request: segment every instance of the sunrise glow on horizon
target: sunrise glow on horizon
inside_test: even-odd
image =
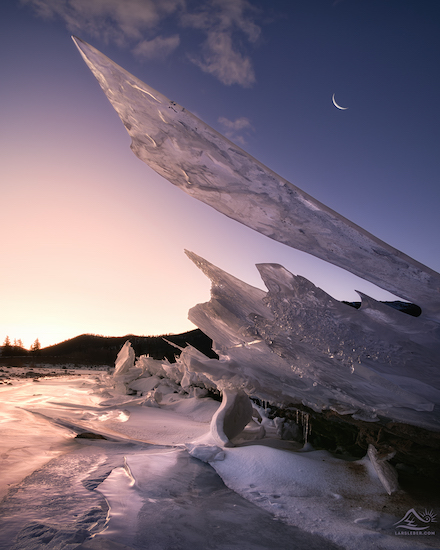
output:
[[[247,283],[263,288],[255,263],[280,263],[293,273],[304,276],[339,300],[359,300],[356,289],[383,301],[394,297],[341,270],[275,242],[231,220],[181,192],[133,156],[126,131],[69,37],[73,32],[144,81],[177,102],[304,191],[393,246],[440,272],[438,158],[440,73],[436,57],[440,11],[435,3],[420,4],[415,0],[403,0],[397,10],[377,2],[321,1],[314,7],[276,1],[269,7],[261,0],[241,3],[240,19],[222,30],[228,36],[241,31],[241,41],[216,57],[202,56],[209,33],[218,32],[215,12],[205,29],[185,28],[183,12],[157,13],[165,36],[181,38],[152,44],[123,34],[123,21],[105,10],[87,25],[79,17],[73,30],[61,8],[49,18],[39,17],[35,0],[10,2],[0,7],[1,43],[2,162],[0,166],[2,258],[0,281],[0,341],[20,339],[28,349],[37,337],[43,347],[86,333],[110,336],[176,334],[195,328],[187,319],[188,309],[209,299],[210,282],[184,254],[187,248]],[[138,36],[151,36],[153,29],[146,24]],[[335,107],[332,97],[345,109]]]

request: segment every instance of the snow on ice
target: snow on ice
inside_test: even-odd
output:
[[[120,352],[113,374],[98,372],[53,379],[17,380],[1,387],[1,410],[7,412],[1,425],[2,471],[1,491],[6,495],[1,504],[0,548],[22,550],[44,547],[51,549],[129,549],[204,548],[283,549],[371,549],[432,548],[439,539],[435,536],[409,543],[394,535],[394,525],[412,508],[420,508],[422,504],[394,486],[391,492],[380,475],[380,459],[372,452],[359,460],[335,458],[330,452],[279,439],[276,420],[270,419],[265,409],[249,399],[243,390],[224,390],[222,403],[208,395],[214,388],[213,383],[182,387],[179,382],[187,375],[187,362],[179,359],[173,364],[143,356],[135,359],[129,341]]]

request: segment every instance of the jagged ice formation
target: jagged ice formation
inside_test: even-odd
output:
[[[282,406],[294,403],[301,403],[316,411],[331,409],[342,415],[349,414],[360,420],[375,421],[380,417],[436,430],[440,430],[440,375],[438,367],[439,344],[431,324],[368,298],[358,310],[336,300],[303,277],[293,275],[279,264],[261,264],[257,266],[268,289],[267,293],[240,281],[191,252],[186,253],[212,281],[211,301],[190,309],[189,319],[210,336],[220,360],[194,361],[188,369],[203,372],[221,389],[242,388],[249,394]]]
[[[440,351],[440,275],[380,240],[319,202],[269,169],[187,111],[130,74],[85,42],[74,38],[77,47],[124,124],[132,140],[131,148],[136,155],[162,176],[189,194],[228,216],[278,241],[311,254],[363,278],[392,293],[421,307],[422,313],[417,319],[362,295],[362,308],[356,310],[335,300],[304,278],[292,275],[280,265],[264,264],[257,266],[268,289],[267,293],[245,284],[191,253],[190,258],[212,279],[212,299],[208,304],[198,305],[190,311],[190,319],[214,340],[214,347],[220,356],[220,361],[203,358],[194,350],[185,350],[181,358],[186,367],[186,377],[198,372],[220,389],[242,388],[249,394],[283,405],[300,402],[315,410],[329,409],[364,420],[388,419],[436,430],[440,429],[440,376],[438,366]]]

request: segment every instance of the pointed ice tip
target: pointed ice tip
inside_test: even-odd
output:
[[[71,38],[89,67],[93,72],[92,68],[89,64],[95,65],[98,60],[106,60],[112,64],[118,66],[110,60],[103,54],[98,50],[85,41],[79,38],[72,34]]]
[[[199,256],[193,252],[186,249],[184,249],[184,252],[189,259],[198,266],[203,263],[207,263],[207,261],[203,258]]]
[[[96,50],[92,46],[83,40],[79,38],[74,35],[71,36],[71,37],[73,41],[79,50],[83,53],[88,50]]]
[[[376,309],[376,305],[379,302],[370,296],[360,291],[356,290],[355,291],[359,296],[361,300],[361,305],[360,309],[364,310],[367,308]]]
[[[71,35],[71,37],[75,44],[76,44],[80,43],[90,47],[90,45],[86,42],[80,38],[74,35]]]
[[[77,37],[73,35],[71,35],[71,37],[74,43],[82,55],[84,56],[84,51],[88,46],[90,49],[90,45],[89,45],[84,41]]]
[[[362,301],[375,300],[372,298],[368,295],[363,292],[359,291],[360,290],[356,290],[354,291],[358,294]]]

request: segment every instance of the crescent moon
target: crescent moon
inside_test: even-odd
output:
[[[337,104],[335,98],[335,94],[333,94],[332,97],[332,101],[335,107],[341,110],[346,110],[349,108],[345,108]]]

